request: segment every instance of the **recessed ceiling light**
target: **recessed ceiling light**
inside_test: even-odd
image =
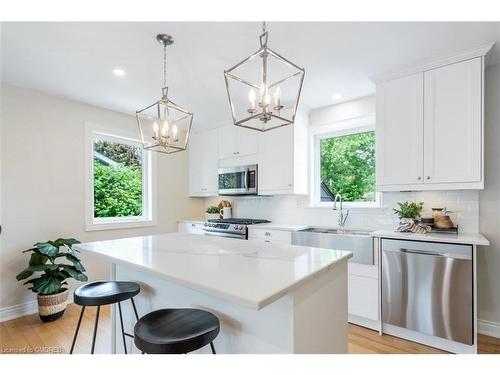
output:
[[[117,67],[113,69],[112,72],[115,76],[121,77],[125,76],[125,71],[121,68]]]
[[[337,101],[341,99],[342,99],[342,95],[338,93],[336,93],[332,95],[332,99],[335,101]]]

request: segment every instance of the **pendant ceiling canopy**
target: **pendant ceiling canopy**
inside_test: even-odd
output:
[[[168,88],[166,85],[166,48],[173,43],[173,39],[170,35],[164,34],[159,34],[156,38],[163,46],[164,53],[163,58],[163,86],[161,99],[143,109],[136,111],[136,116],[144,150],[145,149],[169,154],[185,150],[187,148],[193,117],[193,113],[188,111],[170,100],[168,96]]]
[[[260,49],[234,66],[224,72],[227,91],[234,125],[261,131],[266,131],[293,124],[298,106],[305,70],[286,59],[268,47],[268,34],[265,21],[262,28],[263,32],[260,36]]]

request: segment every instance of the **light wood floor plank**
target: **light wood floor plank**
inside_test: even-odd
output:
[[[59,353],[69,353],[73,336],[79,316],[81,307],[74,305],[69,305],[63,317],[54,322],[48,323],[41,322],[37,314],[32,315],[5,322],[0,323],[0,353],[9,353],[33,351]],[[354,354],[440,354],[447,353],[440,350],[416,343],[387,335],[379,336],[378,332],[350,324],[348,334],[348,352]],[[96,309],[91,307],[86,309],[75,348],[74,353],[90,353]],[[96,353],[110,353],[110,337],[111,331],[110,306],[104,306],[101,310],[98,332],[96,342]],[[479,334],[478,339],[479,352],[487,354],[500,354],[500,339]],[[121,341],[117,344],[121,345]]]

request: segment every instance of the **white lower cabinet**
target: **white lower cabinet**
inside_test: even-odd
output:
[[[378,321],[379,316],[378,311],[378,279],[356,275],[349,273],[348,278],[348,310],[349,314],[375,321]],[[354,320],[353,323],[357,323]]]
[[[249,240],[255,240],[264,242],[269,243],[278,243],[291,244],[292,237],[292,233],[289,231],[279,230],[275,230],[259,229],[249,228],[248,237]]]
[[[179,222],[178,225],[178,232],[204,235],[203,227],[203,223],[201,222]]]

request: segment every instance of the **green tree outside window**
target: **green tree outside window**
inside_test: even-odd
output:
[[[349,202],[375,202],[375,131],[370,131],[361,133],[322,139],[320,142],[320,177],[333,194],[340,193],[344,201]]]
[[[140,216],[143,214],[142,190],[143,188],[142,173],[142,149],[138,147],[124,144],[99,140],[94,141],[94,173],[93,177],[94,191],[94,217],[117,217]]]

